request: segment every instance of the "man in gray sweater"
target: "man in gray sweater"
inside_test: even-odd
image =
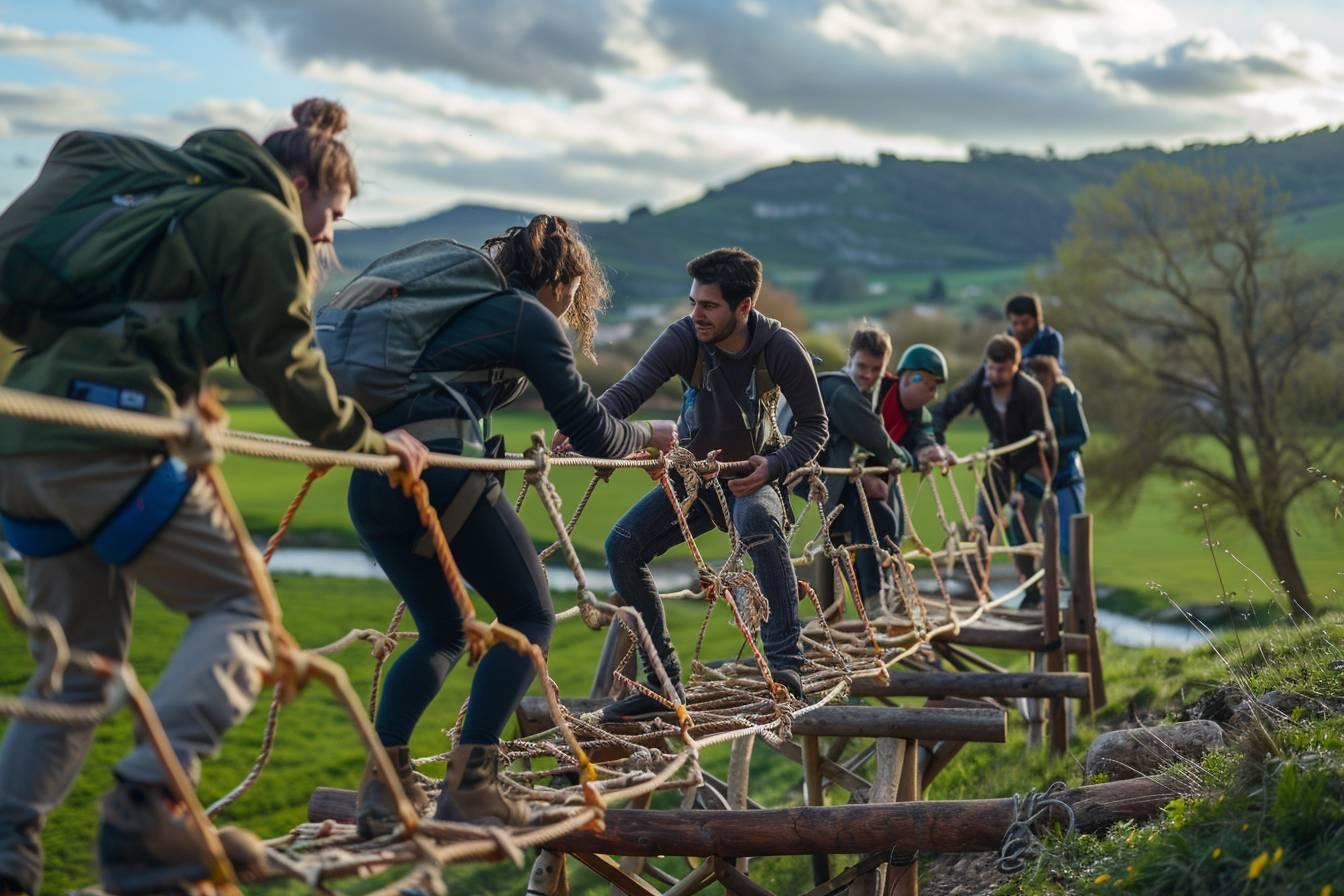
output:
[[[763,650],[774,678],[799,698],[802,694],[798,586],[786,538],[784,497],[777,486],[789,473],[812,460],[827,440],[827,422],[810,356],[794,334],[755,309],[762,282],[761,262],[740,248],[722,248],[693,259],[686,267],[691,277],[690,313],[667,328],[631,371],[598,400],[617,418],[629,417],[674,375],[683,381],[683,404],[678,426],[680,443],[700,458],[717,449],[720,461],[749,461],[750,471],[724,475],[731,519],[748,552],[771,612],[762,625]],[[668,636],[666,618],[648,563],[684,539],[674,512],[661,488],[653,488],[616,523],[605,545],[613,583],[626,603],[639,611],[663,667],[680,689],[680,663]],[[687,514],[691,530],[698,535],[716,526],[727,528],[716,497],[706,488]],[[637,692],[605,708],[603,721],[630,720],[665,710],[657,701]],[[770,404],[778,390],[793,409],[795,422],[791,438],[781,445]],[[675,488],[684,499],[685,491],[677,475],[670,473]],[[653,689],[662,689],[644,656]]]

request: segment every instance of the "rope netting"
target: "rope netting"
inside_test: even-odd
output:
[[[990,592],[990,565],[995,556],[1042,552],[1038,541],[1012,545],[1004,518],[1010,502],[997,492],[991,466],[998,457],[1036,444],[1045,456],[1039,436],[959,458],[989,516],[988,527],[973,524],[951,465],[921,476],[914,492],[904,491],[901,466],[829,468],[811,464],[795,471],[782,486],[805,485],[806,500],[785,534],[793,545],[815,506],[816,530],[792,558],[794,565],[827,568],[839,587],[829,606],[805,580],[798,583],[814,614],[804,624],[803,700],[775,682],[756,641],[771,605],[745,560],[749,548],[735,528],[721,476],[746,467],[676,449],[662,457],[607,459],[552,455],[538,433],[525,453],[490,459],[432,454],[429,465],[481,471],[521,470],[525,481],[517,505],[534,493],[557,535],[539,556],[562,555],[577,583],[576,606],[557,614],[558,622],[578,617],[594,631],[616,624],[629,633],[628,646],[612,677],[662,703],[668,713],[645,721],[605,724],[565,708],[542,650],[514,629],[478,618],[423,481],[400,472],[396,458],[322,450],[297,440],[227,430],[223,411],[207,399],[196,414],[173,420],[0,388],[0,414],[161,440],[205,475],[228,519],[275,643],[274,692],[259,756],[241,783],[207,809],[201,806],[130,666],[70,649],[56,620],[30,612],[1,568],[0,586],[11,621],[30,636],[49,641],[54,659],[40,673],[43,696],[60,690],[63,671],[75,664],[110,680],[110,697],[99,705],[74,705],[42,699],[0,698],[0,714],[74,726],[93,726],[129,702],[169,773],[171,788],[187,807],[217,890],[236,893],[234,878],[209,819],[242,797],[262,775],[275,741],[281,709],[315,678],[335,693],[395,794],[401,824],[388,835],[364,841],[350,824],[308,823],[266,843],[274,869],[319,890],[326,880],[411,864],[410,874],[378,893],[393,893],[438,881],[443,865],[467,859],[510,858],[520,862],[523,850],[580,828],[600,829],[605,807],[663,791],[680,791],[687,805],[703,782],[699,754],[707,747],[754,735],[775,743],[790,738],[793,719],[847,697],[855,680],[886,678],[889,669],[913,659],[935,639],[954,636],[1040,581],[1040,571],[997,597]],[[551,729],[500,744],[504,787],[541,807],[536,826],[514,829],[449,823],[416,817],[371,726],[382,667],[400,643],[416,636],[399,630],[406,606],[399,605],[386,629],[355,629],[327,646],[303,649],[285,629],[266,564],[282,540],[313,483],[334,465],[380,471],[414,503],[464,623],[471,663],[499,643],[531,659],[550,713]],[[696,569],[698,587],[661,595],[666,600],[701,600],[705,605],[682,698],[666,673],[638,612],[593,593],[571,537],[596,489],[617,470],[641,470],[656,482],[669,500]],[[304,464],[310,470],[262,555],[255,549],[215,462],[224,452]],[[864,474],[886,475],[897,494],[908,551],[888,538],[884,544],[867,503],[861,496],[867,542],[841,543],[830,531],[843,506],[828,511],[824,475],[846,475],[860,497]],[[712,502],[727,530],[730,551],[717,566],[707,561],[687,520],[695,501]],[[327,656],[367,641],[375,663],[372,692],[362,705],[342,668]],[[714,664],[701,657],[707,633],[720,604],[743,641],[737,659]],[[595,470],[568,521],[549,472],[560,466]],[[927,492],[942,530],[937,548],[915,530],[910,502]],[[864,602],[853,557],[871,550],[884,573],[881,593]],[[648,658],[656,690],[624,674],[638,645]],[[974,591],[973,601],[953,600],[947,581],[958,565]],[[928,567],[933,583],[933,609],[921,591],[915,563]],[[433,796],[441,782],[415,772],[421,784]],[[455,742],[465,714],[464,704],[448,737]],[[417,767],[446,759],[445,753],[413,760]]]

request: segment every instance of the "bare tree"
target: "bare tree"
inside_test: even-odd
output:
[[[1213,499],[1213,508],[1244,518],[1262,542],[1294,616],[1313,611],[1312,599],[1294,552],[1288,515],[1291,504],[1323,480],[1312,468],[1335,470],[1340,457],[1339,423],[1344,406],[1344,373],[1337,341],[1344,321],[1344,265],[1320,263],[1277,241],[1276,224],[1285,202],[1265,179],[1255,174],[1202,172],[1165,163],[1142,162],[1111,186],[1088,188],[1078,196],[1071,231],[1057,249],[1058,269],[1044,285],[1065,299],[1062,323],[1095,341],[1091,354],[1105,360],[1079,379],[1093,409],[1106,409],[1115,439],[1093,465],[1102,496],[1116,509],[1132,509],[1141,478],[1157,472],[1195,481]]]

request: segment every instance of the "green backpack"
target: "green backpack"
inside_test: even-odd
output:
[[[510,289],[502,272],[488,256],[478,250],[447,239],[427,239],[377,259],[336,294],[334,300],[318,312],[315,322],[317,339],[339,391],[351,397],[372,414],[378,414],[413,396],[434,390],[449,394],[468,414],[467,430],[445,434],[461,438],[466,448],[480,450],[486,434],[482,426],[486,414],[460,389],[459,385],[511,383],[514,397],[527,385],[521,370],[501,366],[468,370],[438,369],[424,354],[434,336],[456,316],[477,303]]]
[[[263,150],[241,132],[203,132],[175,150],[142,138],[78,130],[62,136],[51,151],[36,181],[0,215],[0,333],[23,345],[40,349],[68,328],[105,325],[124,315],[129,299],[126,288],[129,275],[182,218],[204,202],[233,186],[253,185],[273,189],[274,181],[256,182],[259,168],[275,167]]]

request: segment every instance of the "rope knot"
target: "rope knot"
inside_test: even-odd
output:
[[[227,424],[227,416],[216,403],[212,408],[206,403],[214,401],[203,397],[197,407],[190,407],[179,413],[178,420],[186,426],[184,435],[166,440],[170,453],[180,458],[191,468],[199,469],[221,462],[225,454],[222,443],[222,432]]]

